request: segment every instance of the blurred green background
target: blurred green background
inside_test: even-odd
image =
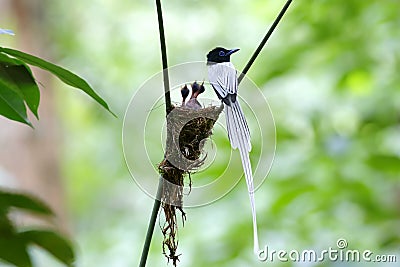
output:
[[[277,133],[276,155],[268,178],[256,194],[260,244],[276,250],[336,248],[336,240],[346,238],[350,249],[370,250],[377,254],[396,254],[399,263],[400,232],[400,2],[396,0],[370,1],[348,0],[295,1],[266,47],[247,75],[263,90],[274,116]],[[68,229],[77,249],[79,266],[137,266],[142,248],[153,200],[141,191],[130,176],[123,158],[121,136],[123,115],[132,95],[143,82],[161,69],[155,1],[122,1],[100,0],[72,1],[15,1],[35,6],[35,25],[22,25],[26,32],[33,34],[33,44],[19,45],[23,36],[16,30],[16,37],[1,37],[0,45],[23,49],[27,45],[44,47],[38,55],[72,70],[86,79],[109,104],[118,117],[114,118],[81,93],[71,90],[57,81],[51,83],[55,90],[55,116],[60,125],[59,157],[65,198]],[[285,1],[237,0],[228,1],[204,0],[171,0],[163,2],[169,65],[205,60],[205,54],[216,45],[242,48],[232,60],[236,67],[242,69]],[[180,266],[365,266],[365,263],[299,263],[259,262],[252,254],[252,230],[250,210],[245,184],[243,180],[229,195],[211,205],[187,210],[187,222],[179,233]],[[161,247],[162,237],[160,229],[156,227],[147,266],[167,266]],[[0,27],[15,29],[22,15],[17,13],[0,14]],[[43,253],[35,252],[37,266],[58,266],[56,262]],[[392,263],[375,263],[374,266],[398,266]],[[160,133],[154,132],[154,143],[160,142]],[[49,89],[50,85],[43,85],[42,91]],[[222,143],[228,151],[229,142]],[[10,1],[1,0],[4,7]],[[0,131],[8,131],[3,125]]]

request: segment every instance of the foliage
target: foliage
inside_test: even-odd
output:
[[[32,127],[32,125],[27,116],[25,103],[38,120],[39,119],[38,110],[40,98],[40,91],[31,70],[28,65],[29,64],[50,72],[62,81],[67,84],[83,91],[91,97],[102,106],[115,116],[109,108],[107,103],[90,87],[86,81],[69,71],[35,56],[16,50],[8,48],[0,47],[0,115],[12,120],[24,123]],[[0,189],[0,259],[19,267],[28,267],[32,266],[32,262],[28,252],[28,245],[37,245],[48,252],[66,265],[71,266],[75,260],[74,252],[70,243],[63,237],[54,231],[45,229],[25,230],[19,230],[13,223],[9,216],[10,210],[16,208],[25,210],[36,213],[40,215],[53,215],[52,211],[45,204],[38,200],[26,195],[7,192]],[[1,30],[0,33],[13,34],[8,30]]]
[[[38,118],[38,109],[40,97],[39,89],[30,69],[27,64],[35,66],[50,72],[62,81],[67,84],[83,91],[91,97],[106,109],[111,112],[106,102],[90,87],[86,81],[69,71],[35,56],[16,50],[8,48],[0,47],[0,114],[12,120],[18,121],[32,126],[28,119],[25,105],[26,104],[34,115]]]
[[[53,214],[49,207],[44,203],[34,197],[23,194],[8,192],[0,189],[0,232],[1,236],[0,241],[0,259],[19,267],[28,267],[33,266],[29,252],[29,246],[35,245],[40,247],[68,266],[72,266],[75,260],[75,257],[70,242],[53,230],[43,229],[28,230],[20,229],[13,222],[10,218],[10,214],[14,209],[21,210],[43,216],[52,216]]]

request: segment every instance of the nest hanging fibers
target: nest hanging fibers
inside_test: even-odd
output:
[[[181,213],[183,225],[186,219],[185,214],[182,208],[183,200],[184,178],[185,174],[189,176],[189,188],[191,185],[190,173],[194,171],[204,163],[205,156],[201,157],[203,150],[204,142],[212,133],[212,129],[215,123],[223,109],[223,105],[217,106],[211,106],[204,108],[199,107],[195,109],[185,105],[181,107],[173,107],[167,118],[167,142],[164,160],[159,164],[158,168],[163,180],[161,199],[162,206],[166,220],[162,228],[164,238],[163,243],[163,252],[168,259],[173,261],[175,267],[178,260],[178,256],[176,252],[178,244],[177,231],[176,210],[178,209]]]

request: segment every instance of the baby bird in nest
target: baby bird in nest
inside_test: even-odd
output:
[[[182,101],[182,105],[181,105],[182,107],[186,105],[185,104],[186,99],[188,96],[190,92],[190,91],[185,83],[185,86],[181,88]]]
[[[185,105],[185,101],[189,93],[189,90],[186,85],[181,89],[181,93],[183,100],[181,105],[191,109],[197,110],[202,108],[201,104],[199,103],[197,99],[198,95],[199,95],[205,91],[204,82],[201,84],[199,84],[195,81],[191,86],[192,90],[192,94],[188,102]]]

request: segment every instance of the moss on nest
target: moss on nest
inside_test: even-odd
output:
[[[177,232],[176,209],[181,212],[183,224],[186,219],[185,214],[182,208],[183,202],[184,177],[187,173],[189,177],[189,188],[191,184],[190,174],[198,168],[204,163],[205,157],[201,158],[203,153],[204,141],[211,136],[213,127],[223,109],[223,105],[218,106],[211,106],[199,109],[192,109],[185,106],[172,108],[167,118],[167,142],[164,160],[158,166],[159,172],[163,178],[163,188],[161,198],[162,206],[165,216],[166,221],[162,227],[162,231],[164,236],[163,245],[163,252],[168,259],[172,261],[175,267],[179,257],[176,253],[178,243]]]

